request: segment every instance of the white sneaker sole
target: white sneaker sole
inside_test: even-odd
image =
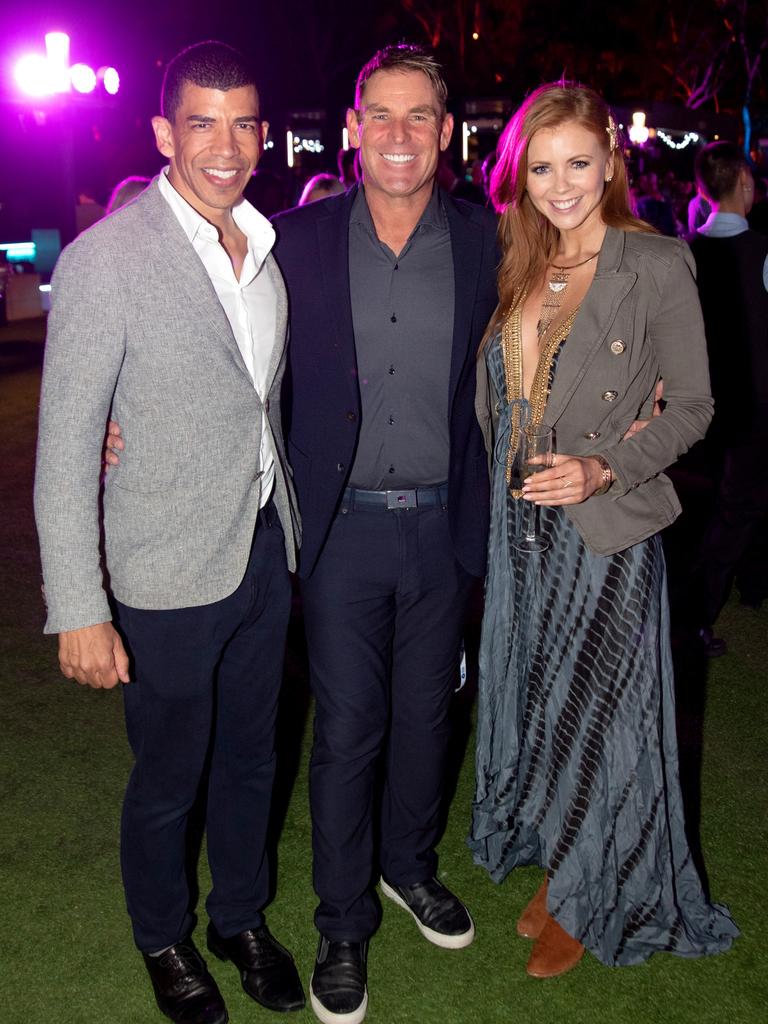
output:
[[[464,948],[471,944],[475,935],[475,928],[471,916],[467,910],[470,923],[470,928],[465,932],[455,935],[448,935],[436,931],[424,925],[399,894],[381,878],[380,885],[383,894],[399,906],[406,910],[412,917],[423,936],[436,946],[447,949],[457,949]]]
[[[335,1013],[327,1009],[315,995],[312,988],[312,978],[310,978],[309,988],[311,1008],[321,1024],[362,1024],[366,1015],[368,1002],[367,987],[361,1003],[355,1010],[346,1013]]]

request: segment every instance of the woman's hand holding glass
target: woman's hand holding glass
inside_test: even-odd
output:
[[[603,485],[603,471],[599,462],[594,458],[558,454],[553,457],[552,466],[533,474],[525,479],[522,486],[523,498],[537,505],[560,506],[582,503]]]

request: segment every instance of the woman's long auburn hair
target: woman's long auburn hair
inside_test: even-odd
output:
[[[563,81],[543,85],[529,95],[504,129],[498,144],[498,159],[491,178],[490,197],[500,217],[498,236],[502,257],[498,273],[499,304],[486,333],[486,339],[515,306],[525,292],[539,281],[556,254],[559,232],[534,206],[527,192],[527,157],[530,140],[541,129],[555,129],[567,122],[576,122],[593,133],[608,154],[612,149],[608,123],[613,123],[616,130],[616,143],[613,149],[614,163],[612,180],[606,183],[600,203],[600,215],[607,225],[628,231],[653,231],[651,227],[633,215],[630,204],[627,173],[617,126],[613,121],[608,105],[595,91],[577,83]]]

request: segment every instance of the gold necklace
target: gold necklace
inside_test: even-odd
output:
[[[522,353],[522,308],[526,299],[524,293],[520,300],[510,312],[503,323],[500,342],[504,368],[506,399],[512,406],[510,421],[510,434],[506,462],[506,482],[511,483],[514,457],[519,447],[520,433],[523,427],[520,400],[524,399]],[[537,424],[541,422],[549,394],[550,377],[555,356],[570,332],[578,312],[578,306],[549,337],[540,353],[528,402],[530,423]],[[520,498],[523,492],[512,488],[511,493],[514,498]]]
[[[568,285],[571,271],[585,265],[599,255],[599,250],[587,258],[570,266],[562,266],[552,263],[548,264],[548,269],[551,268],[553,272],[548,282],[548,289],[545,293],[536,330],[540,344],[550,328],[561,306],[563,297]]]

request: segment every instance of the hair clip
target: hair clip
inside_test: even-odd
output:
[[[609,136],[610,144],[610,151],[613,152],[617,146],[617,126],[612,114],[608,113],[608,125],[605,129]]]

